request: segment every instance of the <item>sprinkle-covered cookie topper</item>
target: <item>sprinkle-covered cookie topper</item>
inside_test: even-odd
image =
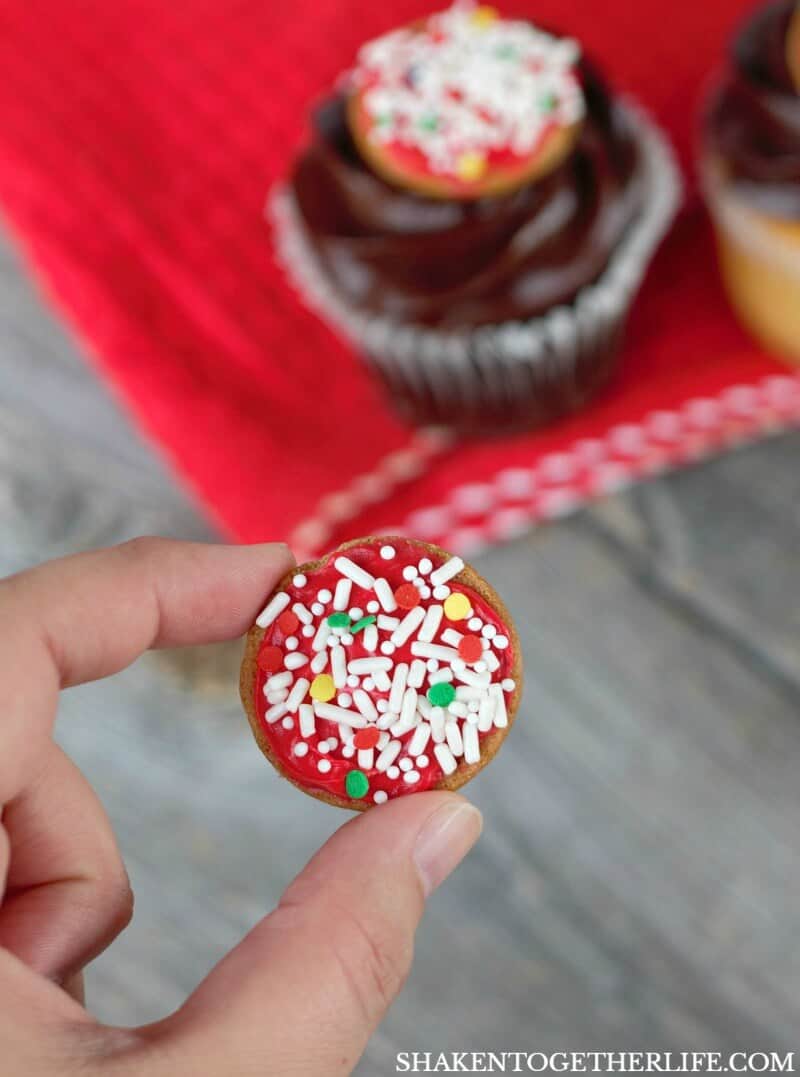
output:
[[[586,107],[576,67],[580,49],[575,41],[546,34],[528,22],[502,19],[493,8],[461,1],[449,9],[410,26],[396,30],[363,46],[350,76],[349,125],[359,150],[374,170],[391,182],[432,197],[466,199],[505,192],[545,174],[564,158],[573,145]]]
[[[796,90],[800,95],[800,3],[797,3],[790,19],[786,39],[786,50],[787,64]]]
[[[460,560],[428,544],[396,538],[360,540],[290,574],[269,600],[248,637],[241,682],[242,698],[259,745],[278,770],[306,792],[339,806],[362,809],[397,796],[432,788],[457,788],[478,772],[497,750],[513,720],[520,693],[520,659],[517,639],[505,609],[486,583]]]

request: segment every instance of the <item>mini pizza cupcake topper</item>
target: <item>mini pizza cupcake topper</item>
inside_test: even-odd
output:
[[[321,561],[301,566],[281,581],[248,635],[241,680],[241,694],[257,743],[276,768],[305,792],[336,805],[361,810],[394,797],[432,788],[458,788],[479,771],[498,749],[514,718],[520,695],[521,667],[517,635],[499,598],[470,567],[436,547],[408,539],[384,538],[350,542]]]
[[[573,39],[553,37],[527,22],[502,19],[493,8],[462,1],[447,10],[363,45],[350,78],[349,124],[360,153],[381,177],[413,191],[437,198],[470,199],[509,191],[551,171],[572,149],[586,108],[578,74],[579,47]]]
[[[786,49],[787,65],[794,84],[795,89],[800,95],[800,3],[797,3],[791,16],[787,32],[786,43]]]

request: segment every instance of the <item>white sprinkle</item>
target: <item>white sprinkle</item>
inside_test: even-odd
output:
[[[287,716],[283,718],[281,723],[283,728],[286,730],[291,730],[294,726],[294,721],[291,717]]]
[[[293,578],[293,585],[298,588],[304,587],[307,583],[307,577],[301,573],[297,573]]]
[[[402,771],[407,772],[413,769],[413,763],[411,759],[405,757],[399,761],[399,766]]]
[[[429,599],[432,593],[430,587],[423,585],[419,590],[421,599]]]
[[[392,780],[396,780],[400,774],[400,769],[396,766],[389,766],[386,771],[387,777]]]
[[[469,701],[479,702],[482,698],[484,694],[484,689],[477,687],[466,685],[456,687],[456,700],[464,702],[471,702]]]
[[[285,688],[289,688],[292,684],[294,679],[291,672],[285,671],[270,676],[265,685],[265,690],[270,692]]]
[[[339,743],[336,737],[329,737],[327,741],[328,747],[330,751],[335,751]]]
[[[466,719],[467,723],[469,723],[477,725],[478,721],[478,712],[470,709]]]
[[[330,590],[326,589],[321,589],[317,594],[317,598],[320,603],[326,604],[331,601],[333,596]]]
[[[350,673],[361,675],[364,674],[372,674],[377,671],[390,669],[393,663],[387,658],[374,657],[372,658],[366,658],[354,659],[349,662],[347,668]]]
[[[466,669],[466,663],[459,657],[452,660],[452,666],[453,670],[457,673],[462,672]]]
[[[374,600],[370,600],[366,606],[367,612],[371,614],[377,614],[380,608],[380,604]]]
[[[333,605],[334,609],[340,612],[346,610],[349,603],[352,586],[352,581],[347,578],[342,578],[337,582],[335,590]]]
[[[426,587],[423,577],[416,577],[413,581],[414,585],[420,592],[425,585]]]
[[[371,590],[374,586],[375,582],[374,577],[346,557],[340,556],[334,562],[336,568],[342,576],[348,578],[357,585],[367,590]]]
[[[374,587],[375,593],[382,607],[387,613],[391,613],[397,609],[397,603],[391,588],[388,582],[385,578],[379,578],[375,580]]]
[[[346,683],[347,687],[353,689],[359,687],[360,683],[360,679],[356,675],[350,674],[347,678]]]
[[[296,743],[293,747],[292,751],[295,756],[302,757],[307,754],[309,749],[308,744],[302,741]]]
[[[425,575],[431,572],[433,568],[433,564],[431,560],[427,557],[420,560],[418,567],[420,574]]]
[[[382,790],[378,790],[373,794],[373,799],[375,804],[380,804],[385,803],[388,799],[388,795],[386,791]]]
[[[366,722],[362,715],[351,710],[347,710],[332,704],[315,701],[313,705],[317,717],[327,719],[334,722],[345,724],[354,728],[362,728],[366,726]]]
[[[468,713],[467,705],[464,703],[459,701],[455,701],[450,703],[447,709],[451,715],[461,718],[466,718]]]
[[[298,642],[297,637],[291,636],[285,639],[285,646],[288,651],[295,651],[298,647]]]
[[[346,631],[342,633],[340,638],[342,645],[347,646],[352,644],[354,640],[353,635]]]
[[[306,655],[298,652],[294,652],[286,655],[284,659],[284,666],[289,670],[296,670],[300,668],[308,662],[308,659]]]
[[[365,650],[372,653],[377,649],[378,641],[378,631],[374,622],[365,627],[362,639]]]
[[[388,691],[392,687],[392,683],[389,679],[389,674],[383,670],[376,670],[373,674],[373,680],[378,691]]]
[[[374,687],[374,683],[373,679],[369,677],[363,678],[361,686],[368,692],[372,691]]]
[[[307,638],[313,637],[315,633],[315,629],[313,625],[304,625],[302,628],[302,635]]]
[[[422,754],[429,741],[431,733],[431,728],[428,723],[422,722],[416,728],[408,744],[407,749],[410,756],[418,756]]]
[[[318,742],[317,747],[318,752],[322,754],[329,754],[330,750],[327,740],[322,740]]]
[[[477,727],[480,732],[487,732],[493,725],[496,701],[494,696],[489,693],[481,700],[478,715],[478,720]]]
[[[379,772],[383,772],[387,770],[398,756],[402,748],[402,743],[398,740],[390,740],[386,746],[380,753],[375,763],[375,767]]]
[[[397,720],[389,729],[393,737],[399,737],[412,730],[417,725],[418,717],[416,711],[405,721],[401,719]]]
[[[439,707],[433,707],[429,719],[433,741],[437,743],[442,743],[445,739],[445,713],[443,708]]]
[[[416,658],[411,664],[407,681],[407,685],[412,688],[417,689],[421,687],[426,674],[426,667],[425,662]]]
[[[427,768],[429,766],[430,762],[429,756],[423,753],[417,757],[416,764],[418,768],[423,769]]]
[[[464,750],[461,731],[457,721],[447,721],[445,728],[446,741],[454,756],[458,757],[462,755]]]
[[[310,611],[301,602],[297,602],[292,606],[292,610],[301,622],[307,625],[311,623],[313,617]]]
[[[417,709],[423,718],[428,719],[433,708],[426,696],[422,695],[418,695],[417,704]]]
[[[361,608],[357,607],[352,607],[348,612],[351,621],[356,622],[364,616],[364,612]]]
[[[475,672],[481,673],[486,672],[488,668],[487,663],[483,660],[479,660],[474,664],[473,668]]]
[[[497,634],[493,640],[493,645],[498,649],[503,650],[507,648],[509,644],[509,640],[505,635]]]
[[[411,651],[413,655],[426,658],[435,658],[445,662],[450,663],[458,660],[458,652],[454,649],[435,644],[415,641],[411,645]]]
[[[266,699],[268,704],[271,705],[284,702],[288,699],[289,693],[286,689],[278,691],[266,693]]]
[[[361,689],[357,689],[353,694],[353,701],[361,714],[370,721],[375,721],[378,716],[378,712],[373,702],[368,694]]]
[[[385,560],[390,560],[394,558],[396,554],[396,550],[390,545],[386,545],[381,547],[380,554],[381,558]]]
[[[409,565],[403,568],[403,578],[409,582],[413,580],[417,577],[418,572],[416,566],[413,565]]]
[[[484,653],[483,658],[483,662],[488,670],[492,673],[496,672],[500,667],[500,662],[496,655],[493,652],[489,651]],[[475,667],[477,669],[478,665],[477,663]]]
[[[482,636],[487,640],[491,640],[497,633],[495,626],[491,624],[485,624],[481,631]]]
[[[434,604],[429,607],[418,633],[418,640],[425,642],[432,642],[441,623],[444,613],[443,606],[439,604]]]
[[[443,642],[457,648],[463,637],[463,635],[452,628],[448,628],[442,632],[441,637]]]
[[[384,714],[388,709],[388,701],[384,699],[379,699],[376,703],[376,707],[379,713]]]
[[[450,749],[446,744],[439,743],[434,746],[434,754],[444,774],[449,775],[453,773],[457,768],[457,763]]]
[[[337,699],[337,704],[345,708],[349,708],[353,702],[352,697],[349,693],[343,691],[338,694]]]
[[[480,748],[478,734],[478,727],[471,724],[464,726],[463,735],[464,759],[466,763],[472,764],[480,762]]]
[[[483,623],[481,619],[477,617],[472,617],[468,622],[468,628],[473,632],[479,631],[482,627]]]
[[[446,583],[460,572],[464,567],[464,563],[460,557],[455,556],[451,558],[430,574],[430,582],[435,586]]]
[[[455,672],[455,679],[466,685],[477,688],[487,688],[490,682],[490,677],[488,673],[477,673],[465,668]]]
[[[400,709],[407,682],[409,667],[406,663],[398,663],[395,667],[393,674],[388,702],[388,707],[389,711],[399,714]]]
[[[331,770],[332,766],[330,760],[323,758],[318,761],[317,766],[318,770],[322,773],[327,773]]]
[[[262,628],[266,628],[270,626],[284,609],[289,605],[290,597],[288,593],[283,591],[276,594],[258,616],[256,620],[256,625]]]
[[[322,672],[326,669],[328,662],[328,654],[326,650],[320,650],[313,658],[311,662],[311,669],[313,673],[318,674]]]
[[[304,699],[310,685],[309,679],[300,677],[295,683],[285,704],[289,713],[296,713]]]
[[[439,663],[437,659],[432,658],[427,660],[426,665],[427,670],[431,673],[436,673],[439,668]]]
[[[452,590],[446,585],[441,585],[433,588],[433,597],[441,602],[449,596]]]
[[[299,708],[299,728],[302,737],[307,738],[313,735],[315,731],[315,716],[312,704],[302,704]]]
[[[387,746],[390,740],[390,734],[386,731],[382,731],[379,735],[377,743],[377,749],[380,751]]]
[[[451,682],[453,679],[453,671],[448,667],[444,667],[431,674],[429,680],[430,685],[446,682]]]
[[[348,759],[352,758],[355,754],[356,750],[352,744],[348,743],[343,746],[341,753],[343,757]]]
[[[395,645],[390,642],[392,641],[388,640],[382,643],[380,647],[381,653],[387,656],[391,656],[395,653],[396,649]]]
[[[319,625],[315,636],[312,643],[312,649],[316,651],[321,651],[326,645],[331,632],[330,627],[327,623],[327,620],[322,620]]]
[[[346,658],[346,652],[342,646],[336,645],[331,650],[331,667],[334,684],[337,689],[345,687],[348,670]]]
[[[494,699],[495,706],[494,713],[494,725],[498,728],[505,728],[508,724],[508,715],[501,685],[492,685],[489,690]]]
[[[513,692],[516,686],[514,680],[509,678],[502,680],[501,684],[503,691],[508,692]]]
[[[354,736],[353,730],[348,726],[341,723],[338,726],[340,738],[344,745],[352,741]]]
[[[389,631],[393,631],[400,623],[400,618],[389,616],[385,614],[379,614],[377,618],[377,626],[381,629]]]
[[[425,611],[423,607],[419,605],[411,609],[405,616],[398,627],[394,631],[391,637],[391,642],[397,646],[402,646],[417,629],[425,618]]]
[[[265,718],[268,723],[274,723],[277,719],[282,717],[286,712],[286,706],[285,702],[281,702],[275,704],[266,711]]]
[[[416,690],[412,687],[407,687],[404,693],[400,713],[400,719],[401,723],[409,723],[415,716],[418,694]]]
[[[403,780],[408,784],[416,784],[420,779],[419,773],[415,770],[410,770],[404,774]]]
[[[472,699],[467,704],[469,714],[470,713],[474,713],[477,715],[480,705],[480,700],[476,699]]]
[[[357,755],[358,766],[363,770],[371,770],[373,766],[374,752],[372,748],[368,749],[359,749]]]
[[[318,602],[313,602],[311,608],[312,613],[317,616],[321,616],[325,612],[325,608],[322,604]]]

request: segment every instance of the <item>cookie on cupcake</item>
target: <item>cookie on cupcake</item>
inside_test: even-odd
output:
[[[349,542],[321,560],[298,567],[280,582],[248,635],[241,675],[241,695],[257,744],[276,769],[305,792],[334,805],[362,810],[392,798],[428,789],[457,789],[482,769],[496,753],[513,723],[520,697],[522,673],[519,641],[507,611],[491,587],[469,565],[435,546],[409,539],[380,537]]]
[[[575,38],[522,20],[506,19],[493,8],[462,2],[365,44],[337,88],[315,111],[310,142],[295,162],[289,182],[273,201],[278,249],[288,271],[308,302],[354,341],[383,380],[395,404],[411,422],[445,424],[475,433],[539,426],[579,407],[612,376],[626,315],[655,248],[668,227],[678,201],[679,179],[664,137],[632,106],[619,102]]]

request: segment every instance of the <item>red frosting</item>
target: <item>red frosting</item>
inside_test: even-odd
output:
[[[384,791],[389,798],[428,789],[444,776],[430,740],[424,752],[429,761],[427,766],[413,765],[420,778],[413,784],[406,783],[403,770],[394,779],[374,768],[359,767],[357,751],[350,759],[342,755],[343,744],[337,722],[316,717],[316,732],[304,740],[309,749],[303,757],[294,754],[295,746],[305,739],[300,735],[298,713],[283,715],[270,723],[265,716],[271,705],[264,696],[264,685],[274,673],[284,671],[283,659],[291,653],[305,655],[309,661],[300,668],[291,671],[293,684],[300,676],[315,681],[309,664],[317,652],[312,649],[313,636],[302,634],[303,625],[291,608],[299,601],[310,613],[322,590],[333,594],[342,575],[333,562],[343,555],[375,577],[385,577],[394,593],[401,587],[399,607],[389,615],[402,621],[411,605],[431,606],[443,604],[444,599],[420,597],[415,584],[403,578],[403,569],[428,559],[435,569],[447,559],[432,557],[418,547],[394,538],[384,543],[396,551],[392,560],[381,557],[382,545],[367,545],[334,552],[299,586],[293,582],[285,589],[291,598],[287,607],[266,629],[258,656],[258,669],[254,686],[256,712],[268,742],[286,774],[309,789],[328,792],[350,800],[345,783],[349,772],[361,769],[370,784],[364,800],[373,803],[375,792]],[[507,628],[494,610],[477,593],[452,578],[445,585],[451,593],[461,592],[468,598],[472,611],[467,619],[450,620],[444,615],[432,642],[443,647],[442,632],[452,628],[464,636],[457,652],[470,670],[488,648],[481,627],[491,625],[497,636],[509,640],[506,648],[495,647],[493,639],[488,643],[500,664],[491,674],[492,685],[509,679],[515,660]],[[345,647],[348,662],[361,658],[382,657],[381,644],[388,641],[392,631],[380,628],[378,648],[371,654],[364,646],[365,635],[362,628]],[[368,604],[378,601],[376,593],[353,582],[347,610],[356,608],[369,617]],[[374,760],[378,759],[377,741],[382,732],[371,721],[364,730],[355,730],[355,748],[374,748]],[[408,641],[397,646],[391,657],[393,667],[387,673],[391,679],[394,665],[416,661],[411,648],[417,637],[416,630]],[[335,611],[332,598],[322,603],[325,612],[313,615],[313,631]],[[362,685],[374,703],[388,699],[389,692]],[[404,756],[413,731],[391,738],[400,740],[404,746],[394,763],[395,767]],[[318,742],[336,737],[338,746],[324,754],[318,750]],[[320,759],[330,760],[331,768],[326,774],[317,769]],[[468,620],[478,617],[483,626],[470,630]],[[410,589],[417,591],[418,603],[409,603]],[[352,696],[352,687],[338,688],[337,696],[344,692]],[[298,642],[294,650],[287,648],[287,638]],[[427,674],[419,695],[424,695],[428,687]],[[479,733],[479,742],[488,735],[489,730]],[[314,702],[307,690],[304,703]],[[291,728],[284,728],[284,721],[292,718]],[[382,606],[373,616],[386,614]],[[330,659],[324,671],[331,674]],[[339,706],[336,696],[329,703]],[[506,699],[511,687],[506,683]],[[347,709],[357,710],[352,702]]]

